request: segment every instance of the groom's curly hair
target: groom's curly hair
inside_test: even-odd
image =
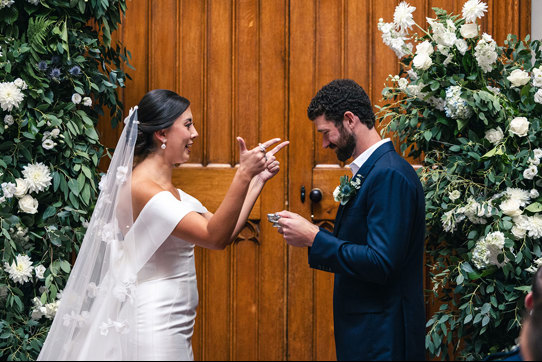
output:
[[[345,112],[349,111],[356,115],[360,120],[364,124],[370,129],[374,128],[375,121],[375,117],[369,97],[361,86],[354,81],[349,79],[338,79],[332,81],[320,89],[311,101],[307,111],[308,117],[312,122],[319,116],[324,115],[327,120],[332,120],[337,127],[342,127]]]

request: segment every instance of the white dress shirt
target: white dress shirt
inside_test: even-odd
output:
[[[391,141],[391,139],[390,138],[386,138],[376,143],[370,147],[360,155],[351,163],[347,166],[351,169],[353,175],[356,175],[359,170],[362,166],[379,147],[384,144]]]

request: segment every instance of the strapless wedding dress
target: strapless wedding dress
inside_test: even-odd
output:
[[[191,342],[198,303],[198,295],[196,274],[194,258],[194,245],[173,236],[169,236],[156,251],[137,275],[137,285],[134,296],[137,322],[136,344],[139,351],[139,360],[193,360],[192,346]],[[161,218],[161,225],[167,220],[169,226],[174,228],[187,213],[193,211],[203,214],[207,211],[198,200],[180,190],[181,203],[168,192],[163,192],[156,195],[147,203],[134,224],[136,239],[140,229],[142,237],[155,227],[154,224],[157,218]]]

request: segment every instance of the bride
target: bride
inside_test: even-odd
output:
[[[278,143],[281,139],[272,139],[248,151],[243,139],[239,137],[240,163],[229,190],[215,214],[210,213],[197,199],[176,188],[172,183],[172,172],[176,165],[188,162],[193,143],[198,136],[188,100],[169,90],[153,90],[144,96],[135,110],[130,112],[107,174],[100,183],[101,192],[74,267],[63,293],[62,301],[40,354],[38,360],[193,360],[191,341],[198,300],[198,295],[194,261],[194,245],[212,249],[223,249],[234,241],[246,222],[251,210],[265,183],[279,171],[279,163],[273,155],[289,143],[284,141],[269,152],[266,148]]]

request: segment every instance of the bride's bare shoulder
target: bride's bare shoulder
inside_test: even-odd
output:
[[[134,212],[138,214],[143,208],[157,193],[168,191],[155,182],[147,179],[148,180],[132,180],[132,199],[134,210]]]

